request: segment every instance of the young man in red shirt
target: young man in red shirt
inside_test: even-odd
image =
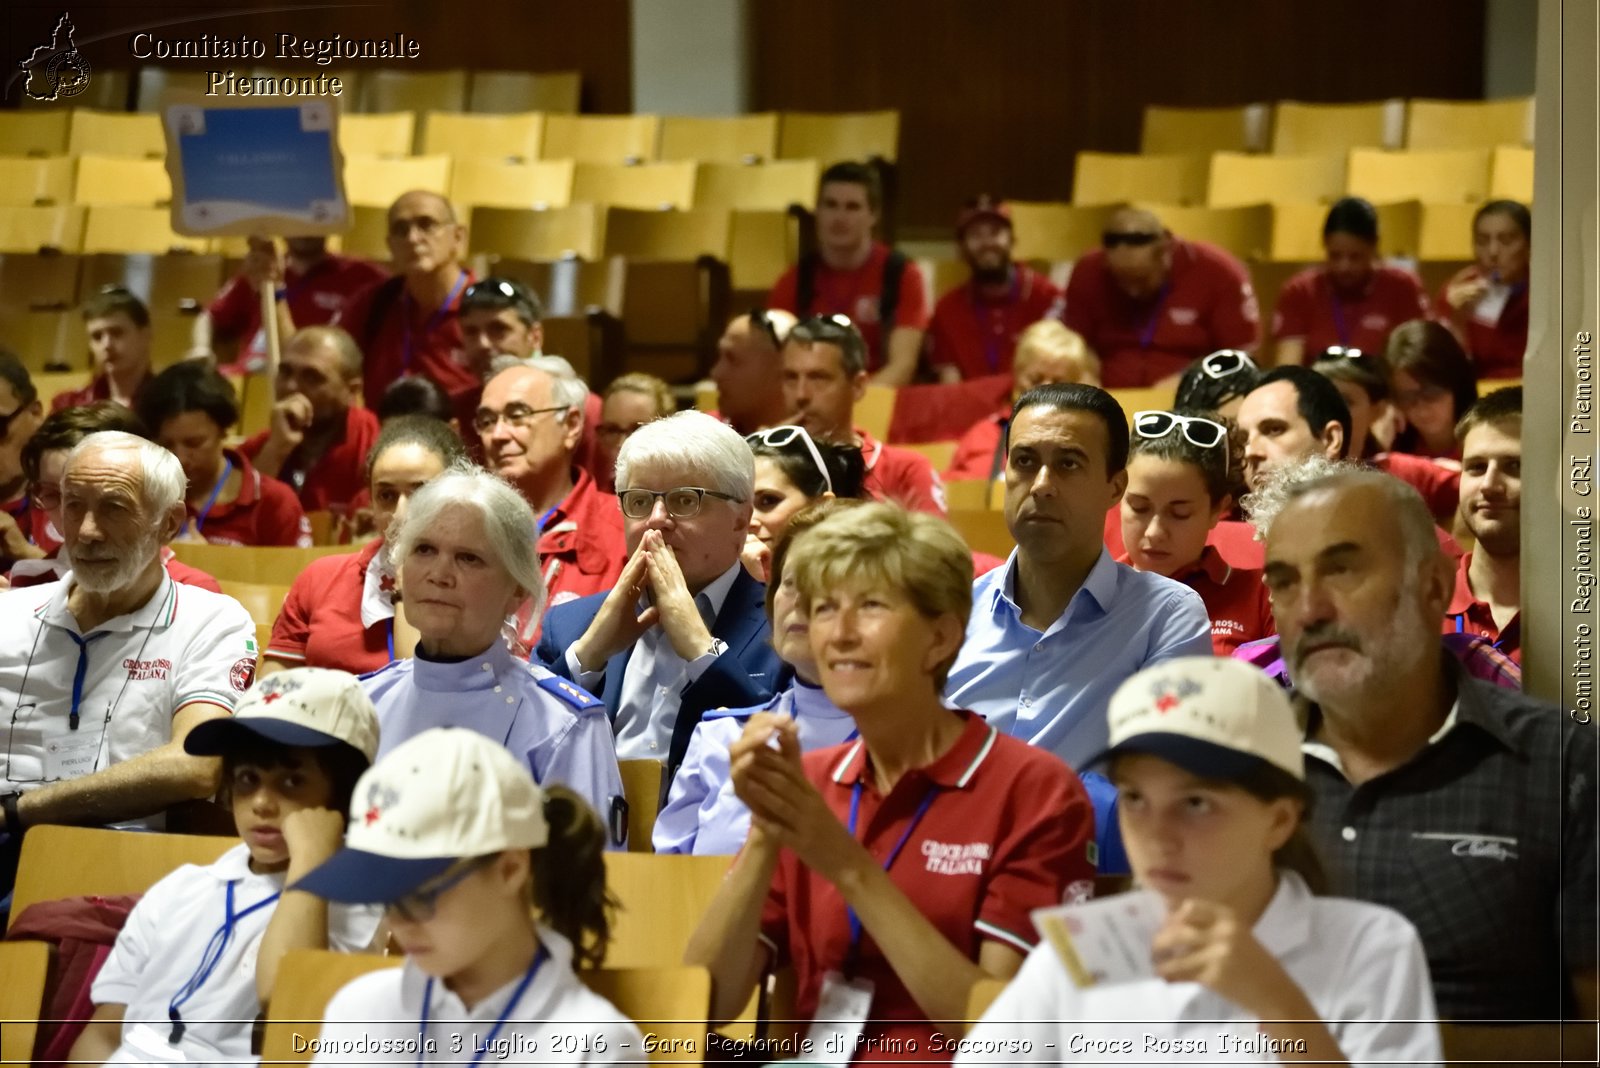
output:
[[[366,407],[376,410],[385,388],[395,379],[411,374],[426,376],[451,395],[479,385],[482,377],[468,365],[456,312],[472,275],[461,263],[465,248],[465,232],[448,200],[434,192],[410,191],[397,199],[388,212],[388,244],[397,274],[356,296],[334,321],[353,336],[366,357],[363,380]]]
[[[1419,280],[1411,272],[1382,264],[1378,259],[1378,214],[1371,203],[1359,197],[1346,197],[1333,204],[1326,218],[1322,234],[1327,263],[1296,274],[1282,287],[1273,320],[1277,364],[1310,363],[1316,355],[1333,346],[1382,353],[1390,331],[1405,321],[1427,317],[1427,300]]]
[[[936,302],[927,339],[927,362],[945,383],[1010,372],[1019,335],[1029,326],[1051,314],[1062,294],[1044,275],[1012,260],[1013,226],[1008,206],[987,196],[979,196],[960,213],[956,229],[957,244],[972,274],[968,281]]]
[[[1066,290],[1063,322],[1083,336],[1102,362],[1102,384],[1107,389],[1154,386],[1181,375],[1191,362],[1221,348],[1251,350],[1259,338],[1258,307],[1246,268],[1227,252],[1206,243],[1176,239],[1153,213],[1143,209],[1123,208],[1111,215],[1100,248],[1087,253],[1076,264]]]
[[[783,350],[783,390],[791,414],[786,421],[804,427],[814,439],[860,447],[867,472],[862,486],[873,499],[894,501],[910,509],[943,516],[947,511],[943,485],[928,459],[918,453],[877,442],[863,429],[853,425],[853,405],[863,396],[868,383],[863,336],[847,321],[826,316],[801,321],[791,332]]]
[[[1460,519],[1475,539],[1475,549],[1461,558],[1457,570],[1455,590],[1446,612],[1443,632],[1480,635],[1520,664],[1520,478],[1522,412],[1521,386],[1498,389],[1478,401],[1461,420],[1456,431],[1462,450],[1462,470],[1460,478]]]
[[[768,295],[767,306],[788,311],[803,319],[815,315],[843,315],[858,326],[867,348],[867,369],[881,385],[909,385],[915,374],[928,321],[925,286],[919,270],[902,255],[872,237],[881,209],[881,187],[876,171],[863,163],[841,162],[827,168],[820,178],[816,212],[817,251],[783,274]]]
[[[107,286],[83,303],[81,310],[95,374],[84,388],[58,393],[51,402],[52,412],[88,404],[101,400],[110,400],[131,408],[141,388],[151,379],[150,358],[152,339],[149,312],[143,301],[122,286]]]
[[[300,329],[283,348],[275,386],[277,401],[271,413],[271,427],[246,440],[240,448],[261,473],[281,480],[296,490],[305,511],[345,511],[366,486],[365,459],[377,437],[380,422],[371,410],[357,406],[362,380],[362,356],[353,339],[339,327],[314,326]]]

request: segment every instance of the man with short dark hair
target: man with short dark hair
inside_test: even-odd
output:
[[[1211,624],[1200,596],[1184,584],[1115,562],[1101,541],[1105,514],[1120,501],[1127,484],[1128,422],[1118,402],[1102,389],[1080,384],[1050,384],[1028,391],[1017,400],[1008,429],[1004,518],[1018,546],[1004,566],[978,578],[965,642],[950,675],[945,695],[952,706],[973,709],[1006,732],[1050,750],[1077,770],[1106,745],[1106,703],[1119,684],[1145,666],[1174,657],[1212,655]]]
[[[902,254],[873,238],[882,205],[881,185],[876,171],[866,164],[842,161],[827,168],[820,177],[816,209],[816,250],[783,274],[768,295],[767,306],[790,311],[802,319],[819,314],[844,315],[860,328],[866,347],[866,368],[878,383],[896,386],[910,384],[915,374],[929,315],[921,271]]]
[[[1479,400],[1459,421],[1455,434],[1461,447],[1459,520],[1474,537],[1475,548],[1459,561],[1454,590],[1444,620],[1444,631],[1481,635],[1520,664],[1520,512],[1522,392],[1521,386],[1498,389]]]
[[[1440,1017],[1458,1022],[1552,1020],[1592,1015],[1596,996],[1596,734],[1555,707],[1473,678],[1439,646],[1438,625],[1454,586],[1451,563],[1439,550],[1427,506],[1413,488],[1380,472],[1355,470],[1295,484],[1267,530],[1265,575],[1287,665],[1304,703],[1306,774],[1315,794],[1309,823],[1328,863],[1334,893],[1381,903],[1406,915],[1423,938]]]
[[[367,454],[377,439],[379,424],[375,413],[356,404],[362,390],[363,356],[351,337],[340,327],[309,326],[294,333],[282,350],[275,387],[278,399],[271,412],[270,428],[247,439],[239,448],[263,474],[280,479],[296,491],[305,511],[346,511],[366,487],[365,468]]]
[[[1251,489],[1259,490],[1272,469],[1317,453],[1331,460],[1343,459],[1349,446],[1351,425],[1350,411],[1336,388],[1327,378],[1301,366],[1291,365],[1272,369],[1262,376],[1240,406],[1236,422],[1247,437],[1244,453],[1245,478]]]
[[[1064,323],[1082,335],[1102,362],[1102,383],[1108,388],[1149,387],[1180,375],[1193,360],[1221,348],[1251,350],[1259,338],[1259,311],[1247,270],[1231,254],[1207,243],[1176,238],[1149,210],[1128,207],[1117,210],[1108,220],[1100,248],[1086,253],[1075,265],[1065,293]]]
[[[709,374],[717,388],[717,415],[743,435],[783,423],[789,414],[782,387],[782,347],[797,320],[792,313],[779,309],[758,309],[732,318],[718,344],[718,357]]]
[[[434,192],[410,191],[398,198],[388,211],[388,243],[396,274],[357,295],[334,321],[352,335],[365,356],[363,380],[366,407],[376,409],[388,384],[397,378],[415,373],[431,379],[449,394],[473,388],[482,382],[468,364],[456,311],[472,276],[462,262],[465,251],[465,230],[448,200]]]
[[[957,217],[956,236],[957,246],[970,271],[970,279],[938,300],[933,311],[926,343],[927,363],[945,383],[1010,373],[1019,334],[1057,308],[1062,293],[1046,276],[1012,259],[1014,235],[1009,206],[986,195],[972,200]]]
[[[151,378],[151,354],[152,336],[148,309],[142,300],[120,285],[106,286],[83,303],[80,311],[89,344],[93,371],[91,381],[84,388],[58,393],[51,402],[52,412],[101,400],[112,400],[130,408],[135,404],[138,393]]]
[[[922,454],[877,442],[865,429],[853,424],[854,405],[863,397],[868,384],[863,337],[847,319],[815,316],[794,326],[783,349],[782,389],[791,414],[784,421],[804,427],[815,440],[860,447],[865,466],[864,491],[875,499],[895,501],[908,508],[943,516],[947,510],[943,486],[930,461]]]

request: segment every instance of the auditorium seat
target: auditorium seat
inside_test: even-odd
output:
[[[290,583],[258,583],[219,578],[218,583],[222,593],[237,600],[250,615],[254,623],[270,625],[275,621],[289,592]]]
[[[654,824],[660,807],[663,781],[663,764],[658,760],[643,758],[618,761],[628,808],[628,848],[630,852],[653,853],[652,837]]]
[[[500,114],[531,111],[572,115],[580,110],[581,74],[577,71],[547,72],[504,71],[473,71],[470,76],[467,111],[474,113]]]
[[[1417,220],[1415,258],[1423,262],[1465,262],[1473,259],[1473,218],[1479,206],[1476,202],[1457,202],[1450,203],[1410,202]]]
[[[954,258],[919,258],[916,262],[928,287],[929,307],[933,307],[936,302],[945,295],[966,283],[970,277],[970,268],[964,259]]]
[[[130,73],[126,68],[94,69],[85,89],[77,95],[50,101],[37,100],[25,93],[18,93],[17,100],[20,109],[32,111],[69,111],[79,108],[90,108],[108,111],[123,112],[129,107]]]
[[[57,156],[67,152],[72,111],[69,107],[27,111],[0,111],[0,156]]]
[[[92,206],[87,208],[81,250],[86,253],[107,252],[160,254],[176,250],[203,252],[209,249],[208,239],[183,236],[175,232],[171,225],[171,214],[168,208],[127,206]]]
[[[946,502],[949,509],[962,511],[979,510],[988,508],[992,482],[985,479],[962,479],[944,482]]]
[[[449,156],[431,155],[395,159],[367,156],[346,156],[344,162],[344,177],[347,196],[351,204],[388,208],[400,195],[413,190],[426,190],[443,194],[449,189],[451,160]]]
[[[472,253],[497,253],[504,256],[530,260],[557,260],[569,255],[587,259],[599,259],[601,252],[603,213],[593,204],[572,204],[566,207],[535,211],[501,208],[478,208],[472,211],[468,232],[469,248]]]
[[[173,193],[170,179],[164,161],[156,159],[131,159],[119,157],[88,154],[78,157],[72,200],[86,206],[115,206],[150,207],[170,205]]]
[[[1292,263],[1321,262],[1325,256],[1321,233],[1328,209],[1328,204],[1305,201],[1301,202],[1277,202],[1270,205],[1271,217],[1271,238],[1266,259],[1270,262]],[[1390,255],[1394,237],[1383,224],[1380,213],[1380,254]]]
[[[1269,203],[1302,202],[1330,203],[1344,194],[1346,163],[1343,153],[1315,156],[1285,156],[1251,155],[1233,152],[1216,152],[1210,158],[1206,204],[1211,207],[1227,207]]]
[[[1534,97],[1528,96],[1500,100],[1468,101],[1413,99],[1407,103],[1405,148],[1412,150],[1489,149],[1502,145],[1532,146],[1534,130]]]
[[[809,206],[814,202],[820,168],[815,160],[784,160],[751,165],[721,162],[703,162],[698,165],[694,187],[694,206],[740,210],[764,210],[787,211],[791,205]]]
[[[308,1043],[319,1036],[327,1004],[337,992],[354,979],[370,972],[402,966],[404,956],[367,953],[343,953],[322,949],[290,949],[282,958],[266,1012],[261,1037],[261,1055],[263,1064],[309,1063],[312,1059]]]
[[[1404,101],[1395,99],[1368,103],[1344,104],[1313,104],[1290,101],[1279,101],[1274,110],[1271,152],[1280,155],[1312,155],[1342,152],[1357,148],[1391,148],[1400,146],[1404,120]]]
[[[603,966],[613,968],[674,966],[681,963],[690,937],[716,893],[733,859],[729,856],[660,855],[651,853],[609,852],[605,854],[608,888],[619,904],[610,947]]]
[[[861,398],[855,405],[853,420],[856,426],[866,430],[871,436],[880,441],[890,441],[890,430],[896,398],[895,387],[878,384],[868,384]]]
[[[135,158],[164,158],[166,147],[165,134],[159,117],[151,114],[100,111],[80,106],[72,111],[67,150],[72,156],[88,153]]]
[[[218,580],[269,585],[289,585],[308,564],[315,559],[350,551],[348,546],[321,546],[309,548],[277,546],[244,546],[186,542],[175,542],[171,546],[178,558],[187,564],[205,572]]]
[[[416,71],[408,69],[380,69],[365,71],[360,88],[360,111],[365,113],[418,112],[433,109],[458,112],[465,110],[467,91],[467,74],[466,70]]]
[[[532,161],[540,159],[546,118],[540,112],[522,112],[502,114],[465,114],[428,110],[423,117],[420,151],[424,154],[443,154],[453,157],[458,166],[467,159]]]
[[[571,160],[520,162],[504,159],[455,156],[452,168],[450,197],[459,209],[478,206],[529,209],[567,206],[573,198],[574,170],[576,165]]]
[[[793,213],[785,211],[755,211],[735,210],[730,213],[728,262],[732,290],[758,292],[757,303],[764,303],[766,293],[775,279],[798,260],[801,237],[798,221]]]
[[[181,70],[156,66],[140,66],[135,89],[135,110],[144,113],[159,113],[163,92],[172,91],[204,94],[207,87],[207,71]]]
[[[341,114],[338,118],[338,140],[340,151],[346,156],[407,157],[412,154],[415,141],[416,114],[410,111],[364,114]]]
[[[862,161],[877,158],[892,163],[897,161],[900,114],[896,109],[873,112],[835,113],[783,112],[780,118],[778,156],[784,159],[814,159],[823,167],[845,160]]]
[[[53,399],[61,393],[82,388],[87,382],[85,370],[74,370],[66,372],[51,371],[31,375],[33,385],[40,401],[46,411],[50,410]],[[86,347],[80,339],[77,351],[83,351]]]
[[[60,156],[27,158],[18,156],[0,156],[0,206],[20,206],[66,204],[73,202],[75,162],[72,157]]]
[[[349,230],[330,239],[330,248],[348,255],[364,257],[382,265],[387,265],[391,257],[387,242],[388,221],[387,216],[388,205],[358,205],[351,206],[351,226]]]
[[[951,524],[962,537],[971,550],[985,553],[1005,559],[1015,547],[1015,542],[1006,524],[1004,511],[985,508],[973,510],[951,510],[948,517]]]
[[[1416,199],[1430,203],[1477,202],[1485,198],[1489,183],[1489,151],[1480,149],[1393,152],[1371,149],[1355,149],[1349,155],[1346,185],[1351,194],[1365,197],[1375,202],[1390,202]]]
[[[775,111],[729,117],[665,116],[661,121],[658,159],[670,161],[684,160],[706,162],[745,163],[770,161],[778,155],[779,117]]]
[[[1103,231],[1113,209],[1107,206],[1084,206],[1053,202],[1010,201],[1010,206],[1015,234],[1014,257],[1019,260],[1046,263],[1075,260],[1085,252],[1100,245]]]
[[[82,385],[81,374],[89,368],[81,318],[74,311],[33,309],[0,304],[0,346],[15,353],[36,379],[44,372],[65,369],[77,369],[71,388],[77,388]]]
[[[680,211],[643,210],[613,207],[605,210],[603,255],[622,256],[629,259],[691,261],[704,255],[726,261],[729,244],[729,212],[712,209],[696,209]]]
[[[33,1062],[33,1048],[44,1006],[45,987],[51,963],[52,948],[48,943],[32,941],[0,942],[0,1020],[7,1021],[0,1031],[0,1063],[26,1064]]]
[[[75,309],[80,289],[81,259],[78,255],[57,253],[0,253],[0,306],[41,310],[65,311]]]
[[[1142,154],[1161,154],[1229,152],[1257,152],[1265,148],[1271,107],[1265,103],[1217,108],[1148,106],[1144,109],[1140,148]]]
[[[1076,161],[1072,200],[1075,205],[1110,205],[1133,201],[1148,201],[1177,204],[1204,204],[1209,161],[1205,155],[1165,155],[1155,156],[1127,155],[1093,152],[1078,152]]]
[[[0,252],[17,252],[30,253],[49,248],[71,253],[81,251],[87,210],[77,205],[58,204],[50,206],[0,206]]]
[[[580,377],[594,390],[601,391],[624,371],[625,343],[620,319],[602,306],[592,305],[578,309],[577,314],[559,315],[546,314],[542,322],[544,335],[543,352],[566,358]],[[581,265],[584,261],[568,261]]]
[[[651,211],[667,208],[687,209],[693,205],[696,165],[692,162],[649,163],[637,165],[585,162],[580,160],[575,165],[572,183],[572,199],[605,205]]]
[[[546,115],[543,158],[556,159],[572,159],[579,162],[622,164],[649,162],[656,159],[660,120],[656,115],[637,114],[629,115]]]
[[[1270,205],[1260,204],[1247,206],[1216,208],[1158,204],[1141,204],[1157,214],[1165,226],[1177,237],[1208,242],[1224,249],[1243,260],[1265,260],[1270,252],[1272,227],[1272,211]]]
[[[1534,149],[1514,146],[1501,146],[1494,148],[1491,155],[1488,197],[1493,198],[1509,198],[1531,205],[1534,191]]]
[[[915,443],[904,443],[901,447],[917,453],[928,459],[936,472],[947,469],[954,456],[957,443],[952,440]]]

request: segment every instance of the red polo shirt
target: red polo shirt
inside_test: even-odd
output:
[[[1230,656],[1239,645],[1272,636],[1276,631],[1269,595],[1260,570],[1234,567],[1226,561],[1214,546],[1207,544],[1196,564],[1169,577],[1193,588],[1201,596],[1211,620],[1214,652],[1216,656]],[[1125,551],[1117,557],[1117,562],[1132,565],[1130,555]]]
[[[1472,312],[1468,313],[1464,326],[1463,346],[1473,361],[1480,378],[1521,378],[1524,373],[1523,362],[1526,351],[1529,322],[1529,288],[1525,283],[1514,289],[1497,316],[1489,322]],[[1434,318],[1454,328],[1452,313],[1446,294],[1450,286],[1482,274],[1477,266],[1469,266],[1456,274],[1438,291],[1434,304]]]
[[[927,363],[932,367],[956,366],[963,380],[1010,372],[1018,334],[1050,313],[1062,294],[1047,277],[1023,264],[1015,264],[1010,288],[999,300],[982,295],[972,280],[945,295],[936,303],[930,323],[926,351]]]
[[[1265,565],[1265,543],[1254,538],[1254,529],[1248,522],[1223,520],[1217,524],[1208,540],[1208,544],[1216,546],[1224,559],[1236,568],[1252,570],[1263,570]],[[1460,546],[1449,533],[1435,525],[1434,531],[1441,551],[1447,554],[1452,560],[1459,559],[1463,551]]]
[[[1465,553],[1458,564],[1454,594],[1446,612],[1441,633],[1464,633],[1485,638],[1520,666],[1520,610],[1512,619],[1507,627],[1502,630],[1496,623],[1488,603],[1478,599],[1471,589],[1468,573],[1473,553]]]
[[[1194,360],[1220,348],[1253,349],[1259,337],[1258,308],[1247,271],[1241,263],[1225,251],[1205,243],[1173,239],[1171,271],[1166,285],[1153,299],[1135,302],[1124,295],[1111,278],[1102,249],[1093,249],[1077,261],[1066,289],[1063,322],[1081,335],[1101,359],[1103,384],[1106,389],[1150,386],[1185,369]]]
[[[102,374],[94,376],[85,387],[56,394],[51,403],[51,411],[55,412],[74,407],[84,406],[100,401],[108,401],[112,399],[108,375]],[[135,397],[153,377],[148,371],[135,391]]]
[[[868,257],[860,267],[846,271],[836,270],[818,261],[815,274],[812,307],[805,309],[798,308],[798,264],[789,268],[774,285],[767,298],[767,307],[789,311],[803,318],[816,314],[842,314],[850,318],[861,332],[868,351],[868,370],[875,372],[883,366],[885,333],[879,318],[884,266],[890,251],[887,245],[874,241]],[[920,271],[915,264],[907,261],[901,280],[893,327],[903,327],[924,330],[928,327],[927,293]]]
[[[312,546],[310,528],[301,505],[293,490],[285,483],[256,471],[246,456],[233,450],[225,450],[225,455],[241,476],[240,490],[235,500],[226,504],[218,501],[198,524],[199,533],[210,543],[252,546]],[[190,506],[188,524],[197,524],[197,510]]]
[[[617,498],[600,490],[587,470],[573,468],[574,488],[543,521],[537,549],[547,590],[546,609],[592,594],[609,591],[617,582],[627,558],[622,517]],[[537,643],[541,620],[531,620],[525,604],[518,614],[518,634],[530,651]]]
[[[866,471],[863,486],[865,493],[876,500],[896,502],[909,509],[945,517],[948,510],[942,483],[929,460],[920,453],[878,442],[859,426],[853,430],[860,440]]]
[[[1329,273],[1325,267],[1312,267],[1295,275],[1282,287],[1275,310],[1272,333],[1275,339],[1301,339],[1305,345],[1302,362],[1308,366],[1324,348],[1337,345],[1357,348],[1370,353],[1383,353],[1389,332],[1404,322],[1428,316],[1428,304],[1420,282],[1412,272],[1389,266],[1378,266],[1361,294],[1352,299],[1336,295]]]
[[[279,479],[292,486],[299,484],[299,498],[304,511],[334,510],[347,513],[352,503],[366,486],[365,458],[378,437],[379,421],[372,410],[350,406],[346,411],[342,431],[324,453],[307,471],[297,453],[292,453],[280,471]],[[254,460],[270,438],[270,429],[253,436],[241,444],[240,451]]]
[[[1011,409],[1009,405],[972,425],[958,440],[956,450],[949,467],[944,474],[945,480],[990,480],[1000,476],[1004,470],[1004,457],[997,457],[1002,445],[1005,423],[1009,420]]]
[[[1447,524],[1458,510],[1460,463],[1454,460],[1418,456],[1407,453],[1388,452],[1370,457],[1366,462],[1375,468],[1406,482],[1418,490],[1436,521]]]
[[[465,362],[457,313],[462,294],[472,281],[472,272],[462,269],[445,304],[437,308],[419,308],[406,290],[402,275],[389,278],[355,296],[335,321],[352,335],[364,353],[365,407],[376,410],[389,383],[408,374],[420,374],[435,382],[447,394],[455,394],[482,384]]]
[[[296,666],[324,667],[360,674],[381,669],[390,662],[389,645],[393,616],[392,604],[385,596],[393,584],[378,572],[368,577],[376,556],[383,546],[382,539],[374,539],[357,553],[322,557],[309,563],[293,583],[272,629],[268,646],[263,655]]]
[[[332,323],[357,295],[389,277],[383,269],[365,260],[329,253],[316,262],[304,274],[286,267],[284,281],[285,297],[291,318],[297,328]],[[207,308],[216,337],[226,340],[238,340],[242,349],[250,345],[261,327],[259,294],[242,273],[228,280]]]
[[[1029,917],[1031,910],[1090,894],[1094,872],[1088,848],[1095,835],[1093,810],[1079,778],[1055,756],[1001,733],[972,712],[960,712],[966,728],[953,747],[930,765],[905,773],[886,796],[878,794],[861,740],[804,754],[804,774],[847,828],[853,793],[860,788],[859,823],[854,835],[882,863],[908,829],[912,831],[888,872],[895,885],[954,946],[975,962],[986,939],[1026,954],[1038,940]],[[762,912],[762,935],[780,964],[793,962],[797,977],[796,1015],[807,1020],[816,1014],[823,973],[844,968],[850,945],[846,903],[838,890],[783,849]],[[950,1053],[930,1049],[935,1031],[869,933],[863,931],[857,975],[875,984],[866,1038],[916,1041],[916,1057],[931,1062],[949,1061]],[[858,1053],[856,1062],[906,1060],[908,1055],[873,1047]],[[931,792],[932,802],[913,828],[912,818]]]

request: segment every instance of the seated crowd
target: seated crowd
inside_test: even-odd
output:
[[[1149,210],[1119,209],[1063,289],[1013,256],[1010,209],[984,196],[961,210],[955,235],[971,279],[932,305],[916,265],[872,236],[882,197],[872,168],[839,163],[821,176],[815,247],[720,338],[717,413],[681,411],[665,382],[631,372],[596,395],[565,359],[545,352],[539,300],[519,281],[473,277],[452,205],[432,192],[407,192],[388,212],[393,275],[329,253],[319,240],[261,241],[205,315],[203,331],[276,374],[268,427],[236,442],[237,391],[209,359],[152,370],[148,311],[123,289],[96,294],[82,309],[97,374],[47,413],[21,360],[0,352],[1,699],[12,710],[0,770],[0,892],[10,893],[29,829],[52,824],[158,829],[185,804],[219,805],[241,840],[212,865],[173,871],[131,907],[97,975],[79,977],[92,1010],[69,1059],[118,1063],[241,1061],[292,949],[403,954],[405,966],[356,978],[326,1005],[319,1061],[414,1060],[403,1039],[446,1039],[451,1021],[483,1021],[488,1037],[556,1048],[562,1035],[604,1036],[560,1063],[637,1060],[640,1028],[578,980],[612,942],[606,850],[728,856],[728,874],[695,921],[682,960],[710,973],[707,1025],[736,1019],[776,969],[793,972],[793,1013],[817,1055],[848,1061],[1056,1062],[1071,1040],[1158,1042],[1205,1060],[1242,1054],[1349,1063],[1442,1061],[1440,1021],[1556,1021],[1596,1009],[1595,734],[1520,689],[1520,385],[1480,391],[1479,380],[1519,375],[1527,327],[1528,211],[1498,200],[1477,213],[1479,259],[1430,304],[1415,276],[1379,263],[1376,211],[1351,197],[1327,213],[1326,262],[1289,282],[1265,339],[1247,271],[1220,249],[1172,235]],[[996,377],[1007,403],[966,427],[945,478],[994,485],[1013,551],[1003,560],[973,550],[951,524],[942,475],[923,453],[881,440],[856,417],[871,384],[909,386],[920,373],[948,388]],[[263,648],[247,611],[170,545],[306,546],[321,512],[352,542],[296,574]],[[1123,892],[1129,973],[1091,982],[1094,898]],[[1173,390],[1172,404],[1126,412],[1111,387]],[[282,353],[266,352],[258,293],[275,286]],[[659,764],[659,796],[628,796],[624,768]],[[958,1049],[975,991],[1005,986]],[[659,805],[649,841],[630,841],[632,807]]]

